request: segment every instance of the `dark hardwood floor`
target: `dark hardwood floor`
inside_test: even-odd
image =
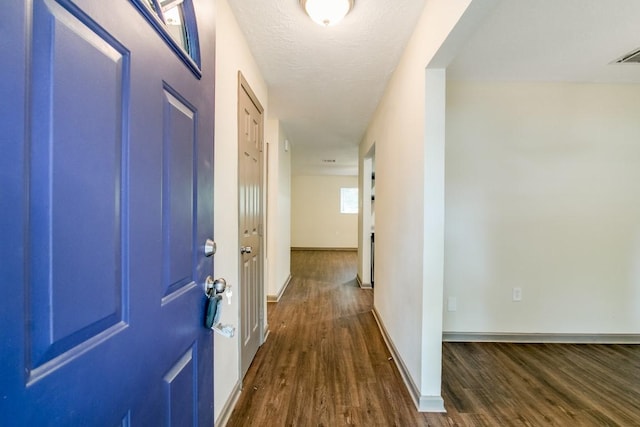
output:
[[[372,291],[359,289],[355,280],[357,256],[355,252],[292,251],[292,282],[279,303],[269,304],[268,315],[271,334],[257,355],[244,380],[243,391],[227,426],[578,426],[640,426],[640,345],[589,345],[466,343],[444,343],[443,348],[443,395],[448,413],[444,414],[424,414],[417,411],[385,346],[372,314]]]

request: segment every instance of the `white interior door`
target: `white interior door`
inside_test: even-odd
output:
[[[263,110],[244,78],[240,75],[238,130],[239,134],[239,205],[240,263],[240,283],[241,319],[240,323],[241,355],[241,372],[244,377],[261,343],[262,338],[263,304],[262,221],[263,217],[262,200],[263,188],[262,184]]]

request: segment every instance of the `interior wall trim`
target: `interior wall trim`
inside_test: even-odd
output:
[[[444,399],[440,396],[435,396],[421,395],[419,390],[412,378],[405,364],[385,328],[375,307],[373,307],[372,312],[387,347],[392,356],[394,362],[398,369],[403,380],[416,407],[419,412],[446,412],[444,405]]]
[[[578,344],[640,344],[640,334],[575,334],[553,333],[486,333],[464,332],[443,332],[443,342],[498,342],[521,343],[555,343]]]
[[[362,289],[372,289],[372,287],[370,283],[363,283],[358,273],[356,276],[356,280],[358,284],[358,286]]]
[[[240,396],[241,390],[241,381],[238,381],[234,387],[231,393],[218,418],[215,422],[215,427],[224,427],[228,422],[233,411]]]
[[[335,247],[291,247],[292,252],[293,251],[340,251],[353,252],[357,252],[357,248],[349,248],[343,247],[339,248]]]
[[[275,302],[275,303],[279,302],[279,301],[286,290],[290,283],[292,278],[293,277],[290,273],[284,284],[281,288],[277,295],[267,295],[267,301],[268,303]]]

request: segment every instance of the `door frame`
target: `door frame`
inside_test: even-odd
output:
[[[240,243],[242,236],[239,205],[240,201],[239,193],[240,189],[241,169],[240,171],[241,151],[240,139],[241,137],[241,108],[240,99],[242,92],[246,93],[257,108],[261,115],[262,127],[260,158],[260,211],[261,221],[258,232],[260,239],[259,280],[260,284],[258,292],[258,297],[260,302],[259,317],[259,347],[265,342],[266,336],[266,304],[264,280],[265,275],[266,255],[264,251],[266,247],[265,242],[265,199],[266,193],[264,172],[265,170],[265,143],[264,134],[265,126],[264,109],[257,96],[240,70],[238,70],[237,109],[237,143],[238,165],[237,176],[238,212],[238,225],[237,229],[238,243]],[[242,341],[239,335],[238,344],[238,369],[240,382],[242,384],[244,377],[242,370]],[[241,280],[242,274],[242,256],[240,253],[240,244],[237,245],[238,267],[238,279]],[[239,304],[238,308],[239,330],[242,328],[242,308]],[[241,305],[241,297],[238,300]]]

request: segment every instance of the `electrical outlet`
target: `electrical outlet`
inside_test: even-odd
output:
[[[449,297],[448,299],[448,303],[447,308],[449,312],[453,312],[457,311],[457,298],[455,297]]]
[[[512,291],[512,299],[514,302],[518,302],[522,300],[522,288],[518,287],[514,287]]]

